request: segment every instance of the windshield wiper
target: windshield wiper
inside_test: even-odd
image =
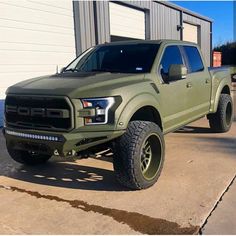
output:
[[[93,69],[90,71],[95,72],[104,72],[117,73],[122,73],[118,70],[111,69],[105,68],[101,69]]]
[[[72,69],[67,69],[62,72],[81,72],[81,70],[74,68],[70,68]]]

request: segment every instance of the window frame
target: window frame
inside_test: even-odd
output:
[[[185,80],[187,78],[177,79],[179,80],[170,81],[167,83],[163,80],[161,73],[161,62],[163,58],[165,52],[168,47],[172,46],[176,46],[179,50],[183,64],[181,65],[184,65],[188,70],[188,67],[186,63],[185,55],[183,53],[181,46],[184,46],[182,45],[173,44],[169,44],[167,45],[163,48],[162,53],[160,57],[159,64],[157,69],[157,73],[160,79],[162,84],[174,83],[176,82]],[[188,73],[189,75],[189,70]]]
[[[202,56],[198,47],[193,45],[181,45],[182,50],[181,48],[183,54],[186,61],[186,65],[188,70],[188,74],[192,74],[204,72],[205,70],[205,66]],[[196,71],[192,71],[191,68],[190,62],[189,62],[187,53],[186,52],[184,47],[191,47],[197,49],[199,55],[203,66],[202,70]]]

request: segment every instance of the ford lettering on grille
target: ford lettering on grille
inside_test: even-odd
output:
[[[63,131],[67,131],[72,129],[73,123],[73,108],[68,98],[62,97],[48,97],[42,96],[20,95],[7,95],[5,102],[5,119],[6,127],[32,129],[46,130]]]
[[[6,113],[14,113],[25,116],[30,116],[34,117],[35,116],[39,117],[58,118],[69,118],[69,111],[65,109],[61,109],[43,108],[34,108],[24,107],[10,106],[6,105]]]

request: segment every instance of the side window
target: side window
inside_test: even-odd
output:
[[[168,77],[168,74],[170,66],[173,64],[177,64],[181,65],[184,64],[183,62],[181,53],[178,46],[167,46],[165,50],[161,60],[160,66],[161,72],[160,70],[163,79],[165,82]]]
[[[185,54],[186,52],[187,59],[189,63],[190,71],[190,73],[203,71],[204,70],[204,66],[201,57],[197,48],[192,46],[184,46]]]

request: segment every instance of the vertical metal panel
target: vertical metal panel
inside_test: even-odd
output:
[[[177,25],[181,24],[180,23],[180,11],[166,6],[161,4],[157,2],[149,1],[141,1],[129,0],[131,1],[126,1],[125,4],[128,5],[135,7],[141,8],[146,11],[148,10],[150,15],[149,17],[150,23],[149,29],[146,30],[150,31],[150,39],[175,39],[180,40],[180,31],[177,30]],[[124,1],[118,1],[122,3]],[[147,23],[145,27],[148,27]]]
[[[109,7],[109,1],[95,1],[96,7],[94,7],[93,1],[80,1],[73,4],[78,6],[74,8],[77,13],[75,11],[75,29],[77,40],[77,54],[96,43],[95,37],[98,43],[110,42],[110,30]],[[148,13],[146,19],[146,37],[152,39],[172,39],[181,40],[181,30],[178,29],[178,25],[181,25],[181,8],[170,6],[161,2],[151,1],[132,0],[128,1],[116,1],[125,5],[141,9]],[[199,25],[200,43],[204,57],[208,66],[210,65],[211,45],[211,40],[210,31],[211,23],[190,13],[183,12],[183,20],[192,24]],[[96,20],[96,31],[94,24]],[[96,38],[95,36],[95,32],[97,32]],[[96,12],[94,12],[95,8]]]
[[[151,24],[150,29],[151,27],[151,39],[175,39],[180,40],[180,32],[177,28],[177,27],[180,23],[180,11],[173,9],[159,3],[155,2],[150,2],[152,3],[150,12]]]
[[[211,23],[207,21],[203,20],[191,15],[184,13],[183,16],[183,20],[186,22],[188,22],[199,26],[199,36],[200,40],[199,43],[205,60],[207,65],[210,66],[211,62]]]
[[[88,48],[95,45],[95,30],[94,17],[93,2],[91,1],[74,1],[73,3],[74,9],[75,25],[76,43],[77,55]]]
[[[97,17],[98,37],[98,43],[110,42],[110,28],[109,11],[109,2],[107,1],[96,1]]]

